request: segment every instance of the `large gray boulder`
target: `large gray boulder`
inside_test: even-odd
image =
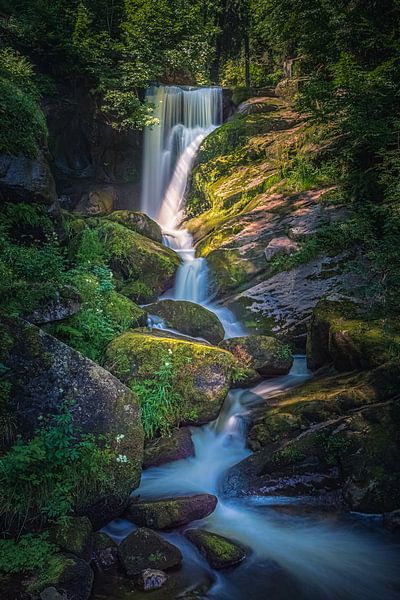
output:
[[[0,157],[0,200],[3,196],[5,200],[34,201],[52,205],[57,199],[54,179],[47,161],[43,155],[40,155],[36,158],[30,158],[23,156],[2,155]]]

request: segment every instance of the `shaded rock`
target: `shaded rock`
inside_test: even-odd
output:
[[[388,529],[393,532],[397,532],[400,531],[400,511],[399,509],[389,513],[385,513],[383,519],[384,526]]]
[[[181,423],[204,423],[216,418],[230,385],[231,374],[236,362],[233,356],[227,351],[200,343],[132,331],[123,334],[112,341],[106,351],[106,364],[112,372],[129,386],[133,385],[143,379],[154,378],[164,362],[170,362],[172,366],[172,379],[173,391],[179,395],[180,401],[173,425],[177,426]]]
[[[51,205],[56,202],[57,198],[54,180],[45,157],[41,155],[34,159],[21,156],[0,155],[0,199],[3,197],[8,200],[12,200],[30,202],[34,201]]]
[[[150,315],[156,315],[161,318],[167,327],[196,338],[197,337],[203,338],[211,343],[215,345],[224,339],[224,329],[220,321],[216,315],[209,310],[198,304],[192,302],[180,300],[161,300],[156,303],[150,305],[146,307]]]
[[[179,566],[182,560],[182,555],[179,549],[165,540],[159,535],[149,529],[143,527],[138,529],[126,537],[118,547],[118,554],[123,567],[126,572],[129,576],[137,575],[146,569],[154,569],[161,570],[168,569]]]
[[[204,518],[213,512],[217,504],[217,498],[209,494],[199,494],[191,496],[147,501],[138,501],[132,498],[125,513],[128,519],[140,526],[144,526],[153,527],[157,529],[171,529],[185,525],[192,521]]]
[[[147,468],[157,466],[174,461],[194,456],[194,446],[190,429],[185,427],[172,431],[170,436],[158,438],[149,442],[145,446],[144,457],[142,467]]]
[[[63,600],[87,600],[90,596],[92,588],[94,576],[93,572],[89,565],[84,560],[67,555],[61,554],[56,554],[52,556],[47,565],[33,581],[29,585],[29,590],[41,594],[45,593],[44,598],[54,600],[60,600],[56,593],[60,595]]]
[[[161,229],[157,222],[150,218],[145,213],[126,210],[119,210],[111,213],[107,219],[117,222],[134,231],[146,237],[148,237],[159,243],[162,243],[162,234]]]
[[[118,546],[114,540],[105,533],[101,532],[96,532],[94,536],[93,551],[92,559],[94,563],[99,570],[107,570],[116,564],[118,559]]]
[[[295,242],[286,236],[280,236],[282,237],[273,238],[269,243],[265,249],[264,253],[267,261],[268,262],[274,257],[278,255],[283,254],[289,255],[295,252],[299,249],[299,245]]]
[[[277,339],[271,337],[259,335],[250,335],[250,336],[231,338],[223,341],[218,346],[231,352],[243,366],[256,370],[261,375],[265,377],[272,377],[287,374],[293,363],[293,358],[291,354],[290,349]]]
[[[277,96],[284,99],[289,102],[293,102],[298,93],[302,79],[298,77],[288,77],[279,82],[275,88],[275,92]]]
[[[75,212],[90,216],[103,215],[111,213],[117,207],[118,201],[118,197],[116,189],[112,186],[107,185],[103,187],[99,186],[92,189],[84,193],[75,208]]]
[[[37,429],[41,422],[42,418],[57,414],[63,409],[66,401],[74,400],[70,407],[74,425],[83,432],[98,435],[109,435],[111,445],[118,453],[128,456],[131,476],[127,477],[123,469],[113,469],[112,475],[115,479],[114,495],[119,497],[119,504],[139,482],[143,449],[143,433],[137,397],[124,385],[101,367],[61,342],[34,326],[19,319],[2,317],[0,321],[0,331],[3,342],[0,351],[0,360],[7,369],[5,377],[11,384],[9,415],[18,433],[29,436]],[[90,508],[89,504],[95,505],[107,504],[107,498],[93,496],[86,508]],[[80,506],[81,514],[85,514],[84,507]]]
[[[60,594],[55,587],[49,587],[47,588],[41,592],[40,597],[41,600],[68,600],[65,594]]]
[[[51,532],[51,540],[64,551],[75,555],[89,562],[92,554],[93,546],[93,529],[90,520],[86,517],[71,517],[69,521],[66,525],[59,525],[53,528]]]
[[[167,581],[168,577],[163,571],[152,569],[145,569],[140,575],[137,581],[138,585],[145,591],[150,591],[161,588]]]
[[[213,569],[222,569],[234,566],[240,563],[246,556],[246,550],[238,544],[227,538],[214,533],[199,529],[192,529],[185,532],[185,536],[195,545]]]
[[[40,307],[37,308],[31,313],[25,317],[27,321],[36,324],[43,324],[57,321],[65,319],[75,314],[80,310],[81,300],[79,293],[75,289],[70,286],[64,286],[55,292],[54,296],[43,301]]]

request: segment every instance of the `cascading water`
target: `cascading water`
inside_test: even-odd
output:
[[[244,334],[243,329],[228,309],[216,305],[210,300],[208,267],[205,258],[196,258],[192,235],[181,225],[184,215],[184,199],[188,180],[199,146],[206,136],[222,123],[222,91],[219,87],[211,88],[185,89],[178,87],[157,86],[149,89],[147,100],[155,105],[154,115],[158,120],[158,125],[146,130],[141,210],[158,221],[163,231],[165,244],[173,249],[180,255],[182,262],[177,274],[175,285],[164,297],[195,302],[206,307],[218,316],[224,327],[226,338]],[[162,323],[156,320],[152,326],[162,327]]]
[[[218,419],[209,425],[191,429],[195,452],[193,457],[149,469],[143,473],[141,485],[134,493],[144,498],[172,497],[207,491],[219,496],[216,510],[209,517],[188,526],[205,528],[240,542],[250,550],[246,560],[227,574],[213,572],[204,559],[184,537],[181,530],[162,535],[181,549],[184,559],[177,588],[164,594],[164,588],[151,594],[155,599],[180,598],[199,598],[216,600],[399,600],[398,572],[399,568],[399,550],[384,539],[382,532],[374,532],[358,520],[329,513],[301,513],[280,511],[283,505],[295,507],[300,499],[271,497],[230,499],[220,495],[220,484],[227,470],[251,454],[246,445],[246,420],[253,403],[265,402],[274,395],[309,378],[304,357],[296,357],[291,372],[287,376],[262,382],[251,390],[231,390]],[[148,99],[155,103],[160,125],[146,133],[145,161],[142,209],[162,224],[166,243],[176,250],[183,259],[171,297],[202,303],[219,315],[228,336],[242,334],[240,326],[234,323],[230,313],[209,302],[207,264],[202,258],[196,260],[191,235],[180,226],[186,182],[197,150],[204,137],[220,123],[220,90],[188,90],[160,87],[151,89]],[[116,586],[105,577],[95,595],[96,600],[107,598],[122,600],[142,597],[139,591]],[[107,527],[107,533],[118,542],[136,527],[125,520],[116,520]],[[205,593],[198,588],[198,582],[210,589]]]

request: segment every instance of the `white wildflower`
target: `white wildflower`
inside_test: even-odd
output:
[[[121,442],[124,439],[125,435],[123,434],[118,434],[116,437],[116,439],[117,443]]]
[[[128,459],[126,455],[121,455],[120,453],[116,459],[116,461],[119,463],[127,463],[128,461]]]
[[[169,347],[168,352],[171,356],[172,352],[172,349],[170,348]]]

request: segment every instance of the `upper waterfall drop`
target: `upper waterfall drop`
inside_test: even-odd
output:
[[[171,215],[176,218],[176,212],[182,207],[175,204],[182,202],[187,182],[187,177],[199,146],[206,135],[222,123],[222,91],[220,87],[200,88],[187,88],[175,86],[160,86],[151,86],[146,95],[146,101],[154,106],[154,116],[159,123],[145,130],[141,210],[157,221],[166,229],[172,228]],[[168,189],[172,184],[174,192],[170,191],[168,199],[170,207],[170,212],[161,209]],[[175,172],[179,159],[185,159],[186,164],[181,160],[180,173]],[[189,152],[183,157],[186,148]]]

